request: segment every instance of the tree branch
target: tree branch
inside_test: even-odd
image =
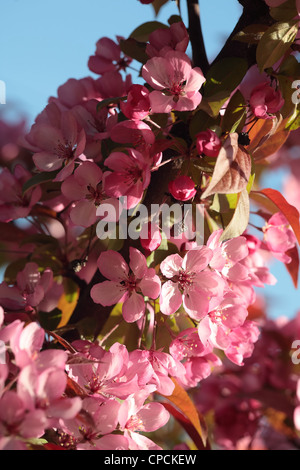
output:
[[[213,63],[215,63],[225,58],[234,57],[247,59],[249,68],[256,63],[256,50],[257,46],[233,40],[233,39],[236,34],[252,24],[258,24],[271,25],[275,23],[275,21],[270,15],[269,8],[265,2],[265,0],[238,0],[240,4],[244,7],[243,12],[236,26],[223,47],[219,54],[216,58]]]
[[[198,0],[187,0],[188,15],[189,21],[189,25],[188,30],[190,38],[192,48],[193,60],[194,66],[200,67],[205,75],[209,67],[209,64],[206,52],[202,30],[200,18],[200,10]]]

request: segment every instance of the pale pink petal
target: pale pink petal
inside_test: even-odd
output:
[[[48,172],[57,170],[57,169],[61,168],[63,161],[62,159],[55,155],[50,153],[42,152],[41,152],[34,154],[32,158],[35,164],[35,165],[39,170]]]
[[[139,284],[139,286],[144,296],[146,296],[152,299],[156,299],[159,297],[161,289],[161,283],[160,279],[156,274],[155,270],[152,268],[147,270],[147,272]]]
[[[170,279],[175,276],[179,274],[179,272],[182,267],[183,261],[180,255],[178,254],[174,254],[176,255],[172,255],[168,256],[165,260],[164,259],[160,265],[160,269],[163,275]]]
[[[130,257],[130,261],[129,265],[132,271],[137,279],[142,279],[146,273],[147,269],[147,262],[145,256],[138,250],[136,248],[130,247],[129,252]]]
[[[170,112],[175,108],[176,104],[172,96],[167,95],[162,92],[158,91],[152,91],[149,96],[151,108],[152,113],[168,113]]]
[[[209,248],[204,246],[194,250],[190,250],[185,256],[183,260],[182,267],[185,270],[189,272],[199,272],[206,268],[211,260],[213,256],[213,251]]]
[[[116,304],[120,302],[123,297],[125,292],[120,283],[112,281],[104,281],[93,286],[91,290],[91,296],[94,302],[100,304],[104,306],[111,306]]]
[[[192,290],[183,295],[183,305],[186,311],[190,317],[197,321],[201,320],[208,312],[209,308],[209,300],[208,295],[200,291]]]
[[[143,423],[144,431],[147,432],[152,432],[164,426],[168,422],[170,417],[169,413],[163,405],[159,403],[149,403],[142,407],[138,413],[137,412],[137,417],[141,419]]]
[[[160,308],[162,313],[166,315],[171,315],[175,313],[180,307],[182,303],[182,296],[178,288],[177,284],[171,281],[167,281],[167,282],[163,284],[161,291],[160,300]]]
[[[129,268],[127,264],[121,254],[112,250],[108,250],[100,254],[98,261],[98,267],[103,276],[113,281],[119,281],[126,280],[129,272]]]
[[[70,211],[70,217],[75,226],[76,225],[84,227],[89,227],[95,223],[97,218],[96,213],[97,208],[93,202],[86,200],[82,200],[77,202],[75,207]]]
[[[130,296],[126,299],[123,305],[122,312],[124,318],[126,322],[131,323],[132,323],[138,320],[144,315],[145,311],[145,304],[143,296],[138,294],[134,291],[133,291]]]

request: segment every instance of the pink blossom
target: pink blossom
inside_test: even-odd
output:
[[[191,111],[197,108],[201,101],[202,97],[199,91],[205,81],[203,74],[200,68],[192,68],[191,63],[188,57],[185,53],[172,51],[167,53],[164,57],[153,57],[143,66],[142,75],[146,82],[150,84],[155,90],[149,94],[151,108],[153,113],[168,113],[173,110],[180,111]]]
[[[102,202],[111,203],[116,208],[118,208],[118,201],[108,199],[105,193],[101,182],[102,178],[102,172],[98,165],[92,162],[83,162],[75,171],[73,175],[69,176],[62,184],[61,191],[66,198],[72,201],[76,201],[70,212],[70,218],[75,225],[86,227],[93,225],[97,219],[96,210]]]
[[[105,183],[104,188],[106,193],[109,197],[118,198],[125,196],[127,197],[127,209],[130,209],[136,206],[142,199],[144,191],[148,186],[150,182],[150,167],[146,159],[139,151],[132,149],[128,149],[128,154],[121,152],[114,152],[105,160],[105,164],[112,172],[105,173]]]
[[[174,180],[170,181],[168,187],[169,191],[174,198],[181,201],[187,201],[193,198],[197,193],[197,189],[195,188],[195,184],[193,180],[189,176],[183,175],[181,175]]]
[[[209,157],[217,157],[219,154],[222,145],[221,141],[215,132],[209,129],[206,131],[201,132],[196,135],[196,145],[199,155],[203,154]]]
[[[225,353],[228,358],[235,364],[240,366],[244,365],[244,359],[252,356],[254,345],[257,341],[259,337],[260,333],[259,329],[255,322],[249,321],[247,320],[243,325],[236,328],[232,330],[229,334],[229,346],[225,349]]]
[[[264,239],[266,243],[268,248],[274,257],[285,263],[291,263],[291,258],[286,252],[294,247],[296,243],[296,238],[294,233],[290,225],[285,216],[281,213],[276,213],[271,217],[266,225],[263,229],[264,233]]]
[[[256,117],[263,119],[270,119],[282,108],[284,104],[284,100],[280,90],[276,90],[266,82],[255,87],[251,94],[250,99],[250,106],[253,113]]]
[[[12,174],[7,168],[3,168],[0,174],[0,221],[7,222],[20,218],[24,218],[29,215],[34,205],[38,203],[42,194],[41,188],[39,186],[29,190],[24,194],[23,189],[23,185],[33,176],[24,168],[19,164],[14,167],[14,171]]]
[[[142,247],[148,252],[152,252],[154,251],[161,245],[162,241],[162,236],[158,226],[152,222],[147,223],[149,224],[143,226],[141,230],[140,241]]]
[[[132,85],[131,75],[126,75],[125,80],[119,72],[115,71],[111,71],[104,74],[103,76],[96,80],[96,86],[98,91],[103,99],[113,98],[126,96],[129,90]],[[112,105],[113,110],[117,105]]]
[[[214,368],[222,366],[222,362],[218,356],[213,353],[209,353],[202,356],[196,356],[188,357],[186,361],[183,363],[185,370],[185,374],[181,376],[178,380],[181,385],[186,388],[193,388],[199,385],[201,381],[208,378],[211,374]]]
[[[150,58],[160,56],[164,56],[167,52],[172,51],[177,51],[185,53],[189,43],[189,36],[186,28],[183,22],[177,22],[172,24],[169,28],[161,28],[157,29],[150,34],[149,39],[149,43],[146,48],[146,52]]]
[[[208,313],[210,301],[212,297],[222,295],[224,287],[220,278],[214,273],[206,269],[213,256],[213,252],[208,247],[202,247],[189,251],[183,258],[177,254],[168,256],[160,265],[160,269],[163,275],[169,280],[163,284],[160,297],[160,307],[162,312],[166,315],[170,315],[176,312],[180,307],[182,303],[185,310],[194,320],[200,320]]]
[[[154,449],[159,450],[160,448],[147,438],[136,433],[139,432],[152,432],[164,426],[168,422],[170,415],[163,405],[159,403],[152,402],[145,404],[144,403],[150,394],[155,388],[152,386],[148,386],[145,390],[135,393],[122,403],[119,412],[119,421],[120,427],[130,439],[130,448],[133,450],[143,450]]]
[[[243,325],[248,315],[248,311],[245,307],[244,302],[238,296],[234,297],[228,294],[218,307],[209,313],[200,323],[198,327],[198,331],[201,342],[205,345],[211,343],[214,348],[225,349],[230,345],[230,337],[229,333],[234,329]]]
[[[95,55],[90,57],[88,62],[88,66],[91,71],[95,73],[101,75],[113,71],[125,70],[129,66],[133,59],[121,53],[121,49],[119,44],[121,37],[116,38],[118,42],[115,42],[111,39],[107,37],[101,37],[96,44],[96,48]]]
[[[145,306],[144,295],[152,299],[156,299],[160,293],[160,280],[153,268],[147,268],[146,259],[139,250],[130,247],[130,260],[129,267],[121,255],[117,252],[111,250],[101,253],[98,262],[98,267],[102,275],[110,280],[95,285],[90,292],[94,302],[107,306],[114,305],[120,302],[123,303],[122,311],[124,319],[130,323],[138,320],[145,314]]]
[[[123,113],[128,119],[137,120],[142,120],[149,115],[150,111],[150,105],[149,92],[147,88],[141,85],[136,84],[132,85],[128,91],[128,95],[126,103],[122,100],[120,106]]]
[[[90,77],[86,77],[82,79],[76,79],[72,78],[68,80],[62,85],[58,87],[57,94],[58,98],[50,98],[49,102],[55,102],[63,110],[68,109],[72,109],[74,106],[83,104],[89,101],[94,99],[98,101],[102,99],[100,94],[96,87],[94,79]]]
[[[126,121],[122,121],[112,127],[109,134],[110,138],[115,142],[125,144],[132,144],[136,147],[144,147],[147,145],[155,145],[155,136],[152,130],[146,123],[141,121],[128,120]]]
[[[248,279],[248,275],[249,275],[247,267],[240,262],[245,259],[249,255],[248,246],[245,237],[237,237],[224,242],[220,242],[220,238],[224,230],[220,229],[212,233],[207,242],[207,246],[213,250],[213,256],[210,262],[211,267],[222,273],[222,275],[232,281],[242,281]]]
[[[38,307],[42,310],[47,311],[51,311],[55,306],[62,293],[62,287],[55,283],[53,279],[53,271],[47,267],[41,275],[37,263],[27,263],[24,269],[18,273],[16,283],[15,285],[8,285],[4,282],[0,284],[0,301],[3,307],[9,310],[20,310],[32,307]],[[49,295],[49,299],[46,299],[47,295]]]
[[[55,126],[49,123],[37,122],[33,125],[30,132],[26,137],[35,150],[33,157],[34,163],[39,170],[48,172],[53,171],[60,170],[55,179],[57,181],[62,181],[73,172],[75,165],[75,159],[85,159],[83,154],[86,143],[86,136],[83,129],[79,129],[75,118],[71,111],[66,111],[61,113],[58,124]]]

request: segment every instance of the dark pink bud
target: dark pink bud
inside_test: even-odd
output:
[[[174,198],[181,201],[185,201],[189,200],[195,196],[197,192],[194,181],[189,177],[184,175],[182,175],[177,178],[169,183],[168,187],[169,191]]]
[[[148,251],[151,252],[155,251],[161,244],[162,240],[162,237],[159,229],[158,226],[153,223],[149,222],[148,226],[144,226],[141,232],[140,241],[143,248]]]
[[[127,102],[121,102],[121,110],[125,116],[129,119],[134,120],[141,120],[148,116],[150,112],[150,105],[149,92],[147,88],[141,85],[136,84],[131,86],[128,92]]]
[[[204,154],[209,157],[217,157],[221,148],[222,144],[221,141],[215,132],[209,129],[209,130],[202,132],[198,133],[196,137],[196,144],[197,150],[199,154]]]

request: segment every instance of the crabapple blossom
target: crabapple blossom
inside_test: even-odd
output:
[[[173,51],[177,51],[185,53],[189,43],[189,36],[186,28],[183,22],[175,22],[168,28],[162,28],[154,30],[149,36],[149,42],[146,47],[146,51],[147,55],[151,58],[159,56],[164,56],[168,52]]]
[[[143,66],[142,75],[145,80],[154,90],[149,95],[151,107],[153,113],[168,113],[173,110],[180,111],[191,111],[197,108],[201,101],[202,97],[199,91],[205,81],[202,71],[199,67],[193,68],[189,58],[185,53],[177,51],[170,51],[163,57],[153,57]]]
[[[127,102],[121,101],[120,106],[121,110],[126,117],[131,120],[142,120],[150,114],[150,105],[149,92],[147,88],[141,85],[135,84],[130,87],[128,91]]]
[[[94,162],[83,162],[75,171],[73,175],[69,176],[62,184],[61,190],[65,197],[71,201],[76,201],[70,212],[70,218],[75,225],[86,227],[93,225],[97,219],[96,211],[99,206],[103,201],[114,206],[117,214],[119,207],[119,200],[107,198],[103,189],[102,176],[102,170]]]
[[[182,258],[179,254],[171,255],[164,259],[160,266],[161,273],[169,280],[163,283],[160,298],[160,304],[161,312],[166,315],[171,315],[179,309],[182,303],[185,310],[192,319],[199,320],[205,316],[208,312],[211,299],[223,297],[224,285],[221,278],[216,274],[207,269],[210,262],[213,257],[213,253],[210,248],[203,246],[196,249],[191,250]]]
[[[117,42],[107,37],[102,37],[96,44],[96,48],[95,55],[90,57],[88,62],[88,66],[91,71],[97,74],[102,75],[108,72],[112,72],[121,70],[125,70],[129,66],[132,61],[130,57],[122,54],[119,43],[122,38],[117,36]]]
[[[271,86],[267,83],[263,83],[254,88],[251,94],[250,99],[250,106],[253,113],[257,118],[264,119],[269,119],[273,118],[276,113],[282,108],[284,104],[284,100],[281,93],[280,89],[276,90]]]
[[[222,275],[232,281],[240,281],[248,279],[248,268],[241,263],[249,254],[248,247],[245,237],[237,237],[224,242],[220,242],[220,238],[224,230],[220,229],[213,232],[207,242],[207,246],[213,250],[213,256],[209,263],[212,268],[222,273]]]
[[[195,184],[193,180],[189,176],[183,175],[181,175],[174,180],[169,182],[169,183],[168,187],[169,191],[174,198],[181,201],[187,201],[193,198],[197,193],[197,189],[195,188]]]
[[[274,214],[268,221],[264,228],[263,226],[264,236],[264,240],[268,248],[274,257],[285,263],[291,263],[291,258],[286,252],[294,247],[296,243],[296,238],[294,233],[289,223],[286,218],[281,212]]]
[[[130,247],[130,261],[129,266],[120,254],[111,250],[101,253],[98,262],[98,267],[102,275],[110,280],[95,285],[92,289],[91,296],[95,302],[105,306],[113,305],[117,303],[123,303],[122,311],[125,321],[132,322],[139,320],[145,314],[145,305],[144,296],[154,299],[159,297],[161,285],[160,280],[153,268],[147,268],[146,259],[139,250]]]
[[[219,153],[222,146],[221,140],[219,138],[217,134],[213,131],[209,129],[206,131],[201,132],[196,135],[196,147],[199,154],[200,155],[204,154],[205,155],[209,157],[217,157]]]
[[[34,308],[38,307],[41,311],[51,311],[56,305],[62,293],[62,287],[53,280],[53,273],[51,269],[45,269],[43,273],[40,273],[38,265],[35,263],[27,263],[24,269],[18,273],[15,285],[9,285],[5,282],[0,283],[0,302],[3,307],[9,310],[20,310]]]
[[[23,185],[31,178],[31,174],[21,165],[19,164],[15,166],[13,173],[10,172],[8,168],[3,168],[0,174],[0,221],[7,222],[21,218],[27,217],[30,213],[34,205],[38,203],[41,197],[42,192],[40,187],[36,187],[23,194]]]
[[[36,122],[32,127],[30,132],[27,137],[30,144],[35,150],[33,157],[34,163],[39,170],[49,172],[60,170],[55,179],[57,181],[62,181],[72,173],[74,169],[76,159],[86,159],[83,154],[86,143],[86,136],[83,129],[79,129],[75,118],[70,110],[61,113],[56,125],[40,122]]]
[[[152,222],[149,222],[146,226],[146,224],[142,227],[141,231],[140,240],[141,245],[144,249],[145,250],[151,252],[155,251],[161,244],[162,242],[162,236],[158,226]]]
[[[150,171],[150,166],[142,153],[133,149],[128,149],[128,154],[121,152],[113,152],[105,159],[105,164],[112,172],[105,172],[105,179],[104,190],[109,197],[118,198],[126,195],[127,201],[127,209],[130,209],[136,206],[142,199],[144,191],[149,185],[151,176]]]

